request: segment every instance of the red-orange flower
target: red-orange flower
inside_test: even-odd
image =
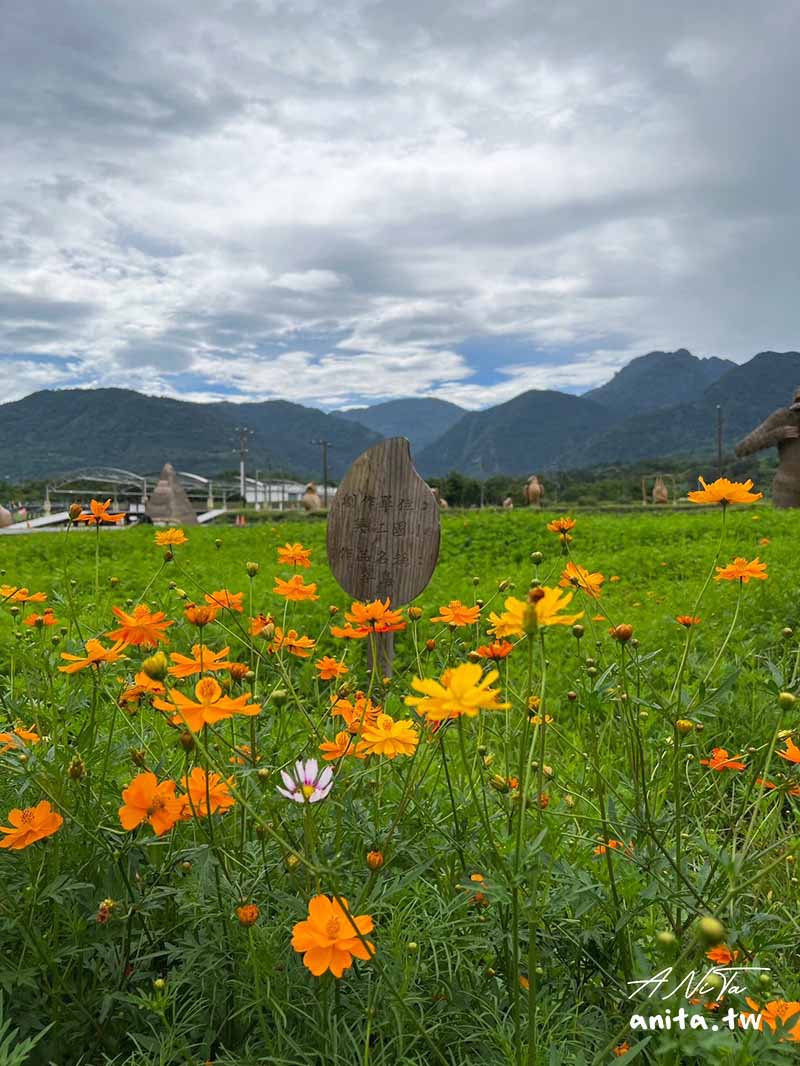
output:
[[[324,656],[315,662],[315,669],[318,671],[320,680],[331,680],[347,674],[349,671],[347,666],[331,656]]]
[[[746,764],[739,761],[743,756],[729,756],[727,750],[723,748],[716,747],[712,749],[712,755],[710,759],[703,759],[699,760],[701,765],[705,765],[714,770],[720,772],[727,769],[741,771],[747,769]]]
[[[28,626],[40,628],[44,626],[47,627],[57,625],[59,622],[52,609],[48,608],[42,614],[32,613],[26,616],[23,621]]]
[[[171,676],[183,678],[206,672],[212,672],[231,669],[232,664],[227,658],[230,648],[226,647],[217,652],[213,651],[203,644],[194,644],[191,656],[175,652],[169,655],[175,665],[168,668],[168,672]]]
[[[316,593],[317,585],[313,583],[306,584],[301,574],[296,574],[286,581],[276,576],[275,581],[274,593],[281,596],[290,601],[298,602],[305,601],[317,601],[319,597]]]
[[[143,670],[135,674],[134,685],[126,688],[118,700],[121,705],[129,703],[137,703],[145,696],[159,696],[165,694],[165,687],[161,681],[152,678]]]
[[[404,629],[406,625],[401,610],[391,610],[391,599],[387,597],[385,601],[377,600],[367,603],[353,602],[350,611],[345,612],[345,620],[358,630],[367,635],[372,631],[379,633],[399,631]]]
[[[313,639],[307,636],[300,636],[295,629],[291,629],[284,633],[281,627],[276,627],[268,650],[273,654],[283,650],[299,658],[308,658],[316,643]]]
[[[63,824],[63,817],[57,812],[53,810],[48,800],[42,800],[36,806],[24,809],[14,808],[8,814],[9,826],[0,826],[0,832],[5,835],[0,844],[0,848],[14,850],[22,850],[32,844],[57,832]]]
[[[701,618],[697,616],[681,615],[676,617],[675,621],[687,629],[700,624]]]
[[[243,593],[239,592],[231,592],[226,589],[220,589],[209,594],[205,594],[204,599],[211,607],[221,609],[225,608],[239,613],[243,613]]]
[[[760,580],[766,580],[768,576],[766,564],[759,561],[757,556],[751,563],[742,557],[738,557],[724,567],[717,567],[717,573],[714,580],[738,580],[746,585],[751,579]]]
[[[186,606],[184,613],[187,621],[201,628],[215,620],[219,611],[220,607],[207,604],[198,605],[191,603]]]
[[[431,622],[442,622],[454,627],[461,627],[477,623],[480,613],[480,607],[476,606],[471,607],[463,605],[460,600],[451,600],[447,606],[440,607],[438,615],[432,617]]]
[[[487,645],[479,646],[475,651],[475,655],[481,658],[489,659],[497,661],[506,658],[514,650],[514,645],[509,642],[504,640],[500,640]]]
[[[786,747],[784,751],[778,751],[777,754],[785,760],[796,764],[800,763],[800,748],[794,742],[791,737],[790,737],[785,740]]]
[[[27,587],[10,586],[12,585],[0,585],[0,602],[24,603],[45,602],[48,598],[46,594],[41,592],[35,593],[31,593]]]
[[[36,730],[36,726],[32,725],[28,730],[18,724],[11,732],[0,732],[0,755],[12,750],[22,750],[27,745],[32,745],[40,742],[41,738]]]
[[[738,959],[739,955],[739,951],[733,951],[725,945],[719,945],[706,952],[706,957],[711,961],[719,965],[728,965]]]
[[[218,773],[212,772],[208,776],[203,768],[196,766],[192,770],[188,777],[184,776],[181,781],[181,786],[187,795],[185,815],[190,815],[204,816],[208,814],[210,802],[210,810],[212,814],[218,811],[224,812],[236,804],[234,798],[230,793],[229,788],[232,778],[225,782]]]
[[[771,1030],[783,1034],[780,1039],[792,1042],[800,1042],[800,1002],[792,1001],[775,1000],[761,1006],[747,996],[746,1001],[749,1007],[760,1015],[758,1019],[757,1029],[761,1031],[764,1022]],[[740,1017],[740,1026],[742,1022]]]
[[[257,905],[251,903],[238,906],[236,909],[236,915],[241,925],[247,927],[254,925],[260,915],[260,910]]]
[[[300,543],[295,543],[291,544],[287,542],[284,547],[277,547],[277,557],[279,565],[290,565],[308,568],[311,566],[311,549],[307,549]]]
[[[62,659],[69,660],[69,664],[58,668],[60,672],[73,673],[89,667],[98,667],[102,663],[112,663],[126,657],[122,654],[122,650],[125,646],[124,642],[118,641],[109,649],[104,648],[100,641],[95,639],[90,639],[85,643],[86,652],[85,656],[74,655],[66,652],[60,654]]]
[[[359,734],[366,724],[374,722],[381,709],[380,705],[375,705],[363,692],[357,691],[354,703],[348,699],[335,696],[331,697],[332,702],[331,713],[333,717],[343,717],[348,731],[352,734]]]
[[[353,957],[368,961],[375,952],[374,944],[361,938],[372,932],[375,924],[369,915],[351,916],[347,899],[332,899],[324,895],[317,895],[310,900],[307,919],[296,924],[293,928],[292,946],[296,952],[303,954],[303,964],[317,977],[328,971],[338,978],[352,966]]]
[[[274,624],[274,620],[272,615],[266,615],[260,613],[255,617],[250,619],[249,631],[251,636],[256,637],[261,636],[267,627]]]
[[[110,497],[103,503],[93,499],[90,502],[90,508],[89,512],[84,512],[79,515],[75,521],[89,525],[97,525],[105,523],[116,524],[125,518],[125,513],[110,514],[109,510],[111,503]]]
[[[597,572],[591,573],[584,567],[570,561],[562,572],[559,587],[572,587],[580,589],[592,598],[599,599],[601,594],[601,587],[605,579],[601,573]]]
[[[122,792],[123,805],[119,809],[119,816],[121,824],[125,830],[131,831],[146,821],[150,823],[157,836],[161,836],[168,831],[181,819],[185,801],[175,796],[176,784],[174,780],[166,780],[160,783],[154,773],[147,771],[137,775]]]
[[[125,645],[149,647],[155,647],[159,643],[168,641],[165,630],[175,623],[165,619],[165,612],[151,612],[145,604],[138,604],[131,615],[116,606],[112,607],[112,612],[123,623],[120,627],[107,633],[110,638]]]
[[[548,531],[558,534],[567,534],[576,526],[576,521],[570,517],[566,516],[562,516],[547,524]]]
[[[195,686],[196,702],[174,689],[170,692],[168,700],[155,699],[154,704],[157,709],[169,712],[176,712],[171,719],[172,725],[185,725],[194,732],[199,732],[204,725],[226,720],[236,714],[254,716],[260,713],[261,705],[249,703],[251,693],[245,693],[235,698],[225,697],[219,684],[212,678],[202,678]]]

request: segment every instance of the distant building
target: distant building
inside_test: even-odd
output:
[[[245,496],[247,505],[266,510],[285,510],[302,508],[302,499],[308,483],[285,479],[264,480],[247,477],[245,481]],[[327,492],[329,505],[335,496],[336,488],[329,485]],[[319,486],[318,493],[323,496],[323,489]]]

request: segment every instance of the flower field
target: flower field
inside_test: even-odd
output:
[[[99,1066],[396,1064],[789,1063],[800,1044],[800,977],[797,973],[800,627],[796,557],[800,515],[773,511],[744,487],[711,484],[698,491],[692,512],[627,515],[471,512],[443,514],[441,561],[427,590],[411,605],[351,603],[326,565],[324,523],[310,519],[247,527],[117,530],[109,510],[96,502],[67,532],[0,538],[0,1064]],[[651,1027],[645,1017],[682,1007],[705,1024]],[[392,633],[394,672],[385,677],[379,650]]]

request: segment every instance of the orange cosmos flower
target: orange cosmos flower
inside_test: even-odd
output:
[[[29,588],[6,585],[0,586],[0,600],[5,601],[9,600],[14,603],[34,603],[45,602],[48,598],[45,593],[30,593]]]
[[[261,613],[255,617],[250,619],[249,631],[251,636],[257,637],[263,634],[266,627],[274,624],[274,620],[272,616]]]
[[[317,585],[313,583],[305,584],[302,575],[296,574],[287,581],[276,576],[274,593],[283,597],[289,601],[315,601],[320,599],[316,593]]]
[[[739,761],[743,756],[729,756],[726,749],[716,747],[712,749],[712,755],[710,759],[701,759],[699,764],[708,766],[709,768],[720,772],[727,769],[741,771],[747,769],[745,763]]]
[[[719,945],[706,952],[706,957],[711,961],[719,965],[728,965],[738,959],[739,955],[739,951],[733,951],[725,945]]]
[[[759,540],[759,544],[763,546],[768,546],[771,542],[769,538],[767,537],[763,537]]]
[[[562,516],[546,524],[548,531],[558,534],[568,534],[576,525],[576,520],[566,516]]]
[[[213,672],[231,669],[232,663],[226,659],[230,649],[226,647],[217,652],[213,651],[203,644],[194,644],[191,656],[187,656],[177,652],[171,653],[170,657],[175,665],[168,668],[168,673],[175,677],[184,678],[205,672]]]
[[[631,855],[633,851],[634,845],[632,841],[626,846],[623,841],[615,839],[610,839],[594,848],[593,854],[600,856],[605,855],[607,850],[623,850],[627,855]]]
[[[235,798],[230,794],[229,785],[233,782],[232,777],[226,782],[217,773],[213,772],[207,776],[204,769],[196,766],[187,777],[182,777],[181,786],[187,795],[185,815],[189,817],[193,814],[197,816],[204,816],[208,814],[210,801],[210,810],[212,814],[218,811],[224,812],[235,805]]]
[[[165,687],[161,681],[152,678],[143,670],[135,674],[134,685],[126,688],[118,700],[120,704],[134,703],[138,704],[142,697],[164,695],[166,691]]]
[[[698,479],[703,489],[688,492],[688,500],[700,504],[714,504],[719,503],[725,506],[732,504],[748,504],[756,502],[763,497],[762,493],[753,494],[749,491],[754,487],[751,479],[743,483],[731,481],[725,478],[718,478],[709,485],[700,476]]]
[[[383,755],[393,760],[397,755],[412,755],[418,744],[419,736],[411,720],[396,721],[386,714],[380,714],[371,722],[365,723],[361,735],[362,741],[359,747],[366,754]]]
[[[293,928],[292,946],[296,952],[303,954],[303,962],[313,975],[320,976],[329,970],[338,979],[352,966],[353,958],[369,960],[375,951],[373,943],[360,939],[372,932],[374,927],[373,919],[369,915],[351,916],[348,901],[343,898],[339,901],[323,895],[318,895],[310,899],[307,919],[296,924]]]
[[[133,614],[128,614],[118,607],[112,607],[112,612],[123,623],[120,627],[107,633],[109,637],[126,645],[149,647],[155,647],[160,642],[169,641],[164,631],[175,623],[165,619],[164,611],[151,613],[147,606],[141,603],[134,608]]]
[[[191,603],[185,607],[184,614],[186,620],[200,628],[215,621],[219,611],[219,607],[206,604],[199,605]]]
[[[676,617],[675,621],[687,629],[700,624],[701,618],[697,616],[681,615]]]
[[[583,567],[570,561],[562,573],[559,583],[559,587],[573,587],[581,590],[594,599],[599,599],[601,594],[601,586],[606,578],[599,572],[591,573]]]
[[[331,716],[344,718],[347,729],[350,734],[356,734],[360,732],[365,724],[374,722],[381,709],[379,705],[375,705],[362,691],[357,691],[355,698],[355,702],[332,695]]]
[[[751,563],[741,557],[736,557],[733,562],[724,567],[716,567],[718,572],[715,576],[715,580],[738,580],[746,584],[752,579],[759,580],[767,580],[766,564],[759,561],[757,556]]]
[[[778,788],[779,786],[768,780],[757,776],[756,780],[756,784],[768,790],[773,790]],[[800,786],[794,786],[786,789],[787,795],[795,797],[800,795]]]
[[[464,663],[452,669],[446,670],[439,680],[414,678],[411,686],[417,691],[423,693],[422,697],[406,696],[404,702],[409,706],[416,707],[417,713],[432,722],[442,721],[463,716],[474,717],[482,710],[504,710],[511,706],[507,703],[499,703],[500,693],[490,687],[499,677],[498,670],[492,670],[483,678],[480,664]]]
[[[137,775],[122,792],[123,805],[118,812],[121,825],[126,831],[131,831],[146,821],[151,825],[158,837],[169,831],[181,819],[185,801],[175,796],[176,782],[172,780],[166,780],[159,783],[154,772],[147,771]]]
[[[217,608],[225,608],[239,613],[243,613],[243,592],[234,593],[226,589],[220,589],[204,596],[205,601],[212,607]]]
[[[118,641],[109,649],[104,648],[100,641],[95,639],[90,639],[85,643],[86,655],[82,656],[70,654],[65,652],[60,654],[62,659],[69,660],[69,664],[58,668],[60,672],[72,674],[88,667],[98,667],[102,663],[112,663],[127,658],[121,653],[126,644],[122,641]]]
[[[28,744],[32,745],[38,743],[41,739],[36,730],[36,725],[31,725],[28,730],[21,726],[17,726],[10,732],[1,732],[0,735],[0,755],[14,749],[22,749]]]
[[[285,633],[280,627],[276,627],[273,638],[268,649],[273,654],[283,650],[299,658],[308,658],[316,643],[313,639],[307,636],[299,636],[294,628]]]
[[[480,613],[480,607],[476,606],[472,607],[465,606],[458,600],[451,600],[447,606],[440,607],[438,615],[432,617],[431,622],[442,622],[454,627],[461,627],[477,623]]]
[[[346,756],[352,756],[358,759],[366,759],[366,753],[362,750],[360,745],[354,742],[353,733],[346,731],[341,731],[336,734],[334,741],[325,741],[320,744],[320,750],[323,754],[323,761],[331,761],[340,759]]]
[[[624,1041],[614,1047],[613,1052],[616,1057],[621,1057],[627,1054],[630,1049],[630,1044],[626,1041]]]
[[[480,646],[475,650],[475,654],[481,658],[494,660],[497,661],[506,658],[514,650],[514,645],[504,639],[496,642],[492,642],[487,645]]]
[[[26,625],[39,628],[57,625],[59,621],[56,617],[52,609],[48,608],[41,614],[33,613],[26,616],[23,621]]]
[[[331,680],[346,675],[349,671],[347,666],[330,656],[324,656],[315,663],[315,668],[319,673],[320,680]]]
[[[158,547],[172,547],[185,545],[189,540],[182,529],[172,527],[155,533],[155,542]]]
[[[385,601],[377,600],[367,603],[353,602],[350,611],[345,612],[345,620],[359,630],[364,630],[367,635],[371,630],[378,633],[399,631],[404,629],[406,625],[401,610],[391,610],[388,596]]]
[[[791,737],[790,737],[785,740],[786,746],[785,751],[778,751],[777,754],[785,760],[796,764],[800,763],[800,748],[794,742]]]
[[[237,681],[243,681],[250,671],[249,664],[237,661],[233,661],[229,667],[229,672],[232,680]]]
[[[95,525],[99,525],[104,523],[115,524],[125,519],[125,513],[110,514],[109,510],[111,503],[110,497],[103,503],[93,499],[90,502],[90,508],[89,512],[83,512],[77,516],[76,522],[85,523],[90,526]]]
[[[277,560],[280,565],[290,565],[308,568],[311,566],[311,549],[307,549],[300,543],[291,544],[287,542],[284,547],[278,547],[277,552]]]
[[[15,850],[23,850],[35,842],[52,835],[60,829],[64,821],[62,816],[51,808],[49,800],[42,800],[36,806],[24,809],[14,808],[8,814],[9,826],[0,826],[0,832],[5,835],[0,844],[0,848]]]
[[[330,631],[331,635],[337,638],[346,639],[364,639],[369,636],[370,629],[363,627],[353,627],[349,623],[343,627],[331,626]]]
[[[761,1006],[747,996],[746,1001],[749,1007],[760,1015],[757,1026],[760,1032],[764,1021],[773,1032],[785,1033],[780,1039],[792,1042],[800,1042],[800,1002],[792,1001],[775,1000]],[[793,1022],[790,1028],[789,1022]]]
[[[251,693],[245,693],[235,698],[225,697],[219,684],[212,678],[202,678],[194,687],[196,702],[176,690],[171,691],[168,700],[155,699],[154,706],[160,710],[168,712],[176,712],[170,721],[175,725],[186,725],[192,732],[199,732],[204,725],[226,720],[236,714],[254,716],[260,713],[261,705],[249,703]]]

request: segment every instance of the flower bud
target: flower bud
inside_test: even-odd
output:
[[[249,927],[255,924],[260,915],[260,911],[257,905],[252,904],[242,904],[236,908],[236,914],[240,924],[245,927]]]
[[[109,585],[113,588],[117,587],[120,583],[120,579],[114,575],[109,578]]]
[[[145,659],[142,664],[142,670],[151,680],[162,680],[166,677],[169,663],[164,651],[158,651]]]
[[[704,916],[697,921],[697,931],[701,939],[710,946],[716,945],[723,941],[725,937],[725,927],[720,920],[712,916]]]
[[[379,850],[370,850],[366,857],[366,863],[370,870],[376,871],[384,865],[384,854]]]
[[[217,538],[214,542],[216,548],[219,549],[222,547],[222,543],[223,543],[221,539]]]
[[[477,586],[480,582],[480,578],[477,576],[473,576],[472,581],[473,586]]]
[[[530,558],[533,563],[538,566],[543,562],[544,556],[541,551],[535,551],[531,553]]]
[[[81,514],[83,509],[81,504],[76,502],[70,505],[68,513],[69,513],[69,518],[71,522],[75,522]]]
[[[675,727],[679,734],[686,735],[694,729],[694,723],[687,719],[678,719],[675,723]]]
[[[257,770],[256,774],[259,779],[263,781],[267,781],[271,777],[271,773],[270,769],[263,767]]]
[[[796,697],[791,693],[787,691],[779,693],[778,700],[780,707],[785,710],[789,710],[796,701]]]
[[[573,702],[578,699],[578,694],[574,690],[570,690],[567,694],[568,701]]]
[[[54,635],[50,638],[52,646],[58,646],[61,642],[62,637],[58,635]]]
[[[163,991],[166,987],[166,981],[162,978],[158,978],[153,981],[153,986],[154,990],[159,991]]]
[[[330,605],[328,610],[330,616],[334,616],[339,613],[339,607],[335,605]]]
[[[258,573],[260,569],[260,564],[252,561],[248,561],[245,565],[247,574],[250,578],[254,578]]]
[[[436,641],[433,639],[429,639],[425,641],[425,646],[427,651],[431,652],[435,650],[436,646]]]
[[[286,857],[285,864],[288,870],[292,871],[297,868],[300,862],[300,858],[296,854],[292,853]]]
[[[415,941],[409,941],[407,944],[407,950],[409,954],[416,954],[419,949],[419,944]]]
[[[415,621],[421,618],[423,613],[421,608],[416,606],[412,606],[408,608],[407,613],[410,620]]]
[[[173,561],[174,557],[174,553],[171,547],[165,549],[163,557],[165,562],[169,562]]]
[[[137,766],[144,769],[146,765],[146,754],[144,750],[131,748],[129,752],[132,762]]]
[[[793,629],[787,626],[782,629],[782,636],[786,639],[791,639],[793,635]]]
[[[576,639],[580,639],[584,636],[585,630],[583,625],[579,624],[575,624],[572,628],[572,634]]]
[[[615,640],[623,644],[630,640],[633,634],[633,627],[628,624],[621,624],[609,629],[609,635]]]
[[[502,579],[498,584],[498,591],[503,592],[508,590],[511,585],[511,581],[508,579]]]
[[[663,949],[669,949],[673,947],[677,944],[677,936],[670,930],[662,930],[656,934],[656,941],[658,946]]]
[[[180,868],[182,872],[187,873],[191,872],[192,868],[192,862],[188,860],[185,860],[180,863]]]
[[[504,777],[498,774],[494,774],[490,778],[488,782],[491,788],[500,793],[504,794],[510,791],[509,781]]]
[[[193,750],[195,746],[195,742],[191,732],[186,730],[180,733],[179,740],[182,748],[187,752],[189,752]]]
[[[71,779],[76,781],[82,779],[86,773],[86,766],[80,755],[76,754],[72,759],[68,768],[68,774]]]

